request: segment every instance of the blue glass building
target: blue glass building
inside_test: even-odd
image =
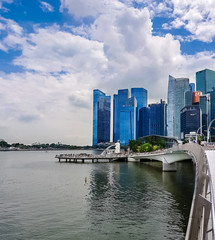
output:
[[[148,136],[149,134],[149,129],[150,113],[150,108],[146,107],[144,107],[139,110],[139,137]]]
[[[97,145],[99,143],[105,142],[109,142],[110,140],[110,114],[111,98],[110,96],[106,96],[103,92],[97,89],[93,90],[93,145]]]
[[[213,91],[209,92],[210,96],[210,103],[211,103],[210,105],[211,109],[210,114],[211,112],[210,116],[211,120],[215,119],[215,87],[213,87]],[[214,136],[215,136],[215,131],[214,126],[215,128],[215,123],[212,123],[211,129],[210,130],[210,134]]]
[[[196,90],[202,92],[202,94],[206,94],[212,91],[213,91],[213,87],[215,87],[215,71],[207,69],[197,72],[196,73]]]
[[[181,109],[185,106],[185,92],[190,91],[189,80],[188,78],[175,78],[171,76],[169,76],[168,90],[168,117],[168,136],[171,137],[178,137],[178,139],[181,139],[181,128],[180,113]]]
[[[120,112],[125,104],[127,103],[129,95],[129,93],[128,89],[122,89],[118,90],[118,95],[116,94],[114,94],[113,105],[113,141],[116,142],[119,140],[120,140]]]
[[[139,112],[141,108],[146,107],[147,107],[147,90],[143,88],[131,88],[131,97],[135,97],[137,101],[137,109],[136,114],[137,112],[136,119],[136,132],[137,138],[141,137],[141,134],[139,129],[139,125],[143,123],[140,122],[139,116]]]
[[[149,134],[152,135],[157,135],[166,136],[167,134],[167,106],[165,102],[161,100],[160,103],[156,103],[152,104],[149,105],[150,111],[150,117]]]
[[[197,131],[200,127],[202,124],[201,114],[201,110],[200,110],[199,106],[195,105],[191,106],[188,106],[184,107],[181,111],[181,139],[183,139],[185,138],[185,134],[189,134],[191,132],[197,132]]]
[[[135,97],[132,97],[128,99],[127,100],[124,104],[120,109],[120,119],[119,117],[120,125],[120,136],[119,138],[121,145],[128,145],[130,139],[131,140],[135,140],[136,138],[136,118],[137,102]]]

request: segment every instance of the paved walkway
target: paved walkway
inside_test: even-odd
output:
[[[215,151],[213,150],[205,150],[205,152],[207,156],[209,166],[211,177],[213,189],[213,193],[215,193]]]

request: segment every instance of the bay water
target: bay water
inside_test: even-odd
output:
[[[177,172],[162,172],[161,168],[149,166],[143,163],[90,163],[59,163],[54,155],[62,153],[79,153],[84,151],[73,150],[75,151],[20,151],[0,152],[0,240],[19,240],[28,239],[49,240],[66,239],[83,240],[87,239],[104,240],[115,239],[119,240],[136,239],[150,240],[177,239],[184,239],[192,200],[195,174],[194,167],[191,162],[177,163]],[[89,150],[83,152],[97,154],[100,153]]]

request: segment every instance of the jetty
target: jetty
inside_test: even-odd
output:
[[[84,153],[79,153],[81,154],[60,154],[55,156],[55,158],[57,158],[59,162],[71,162],[76,163],[81,162],[83,163],[87,161],[90,162],[95,163],[107,161],[109,162],[118,161],[122,161],[127,162],[128,160],[128,156],[124,154],[119,153],[116,153],[105,155],[104,154],[96,155]]]

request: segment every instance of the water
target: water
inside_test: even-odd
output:
[[[142,163],[77,163],[58,163],[54,155],[67,152],[52,151],[54,152],[0,152],[0,239],[7,240],[40,239],[40,240],[71,239],[77,240],[82,239],[104,240],[115,239],[119,240],[134,239],[154,240],[171,239],[184,239],[192,199],[194,179],[194,170],[191,162],[178,163],[178,171],[174,173],[162,173],[161,169],[149,166]],[[79,151],[70,151],[67,153],[76,153]],[[87,183],[84,182],[87,176]],[[91,153],[93,151],[85,151]]]

